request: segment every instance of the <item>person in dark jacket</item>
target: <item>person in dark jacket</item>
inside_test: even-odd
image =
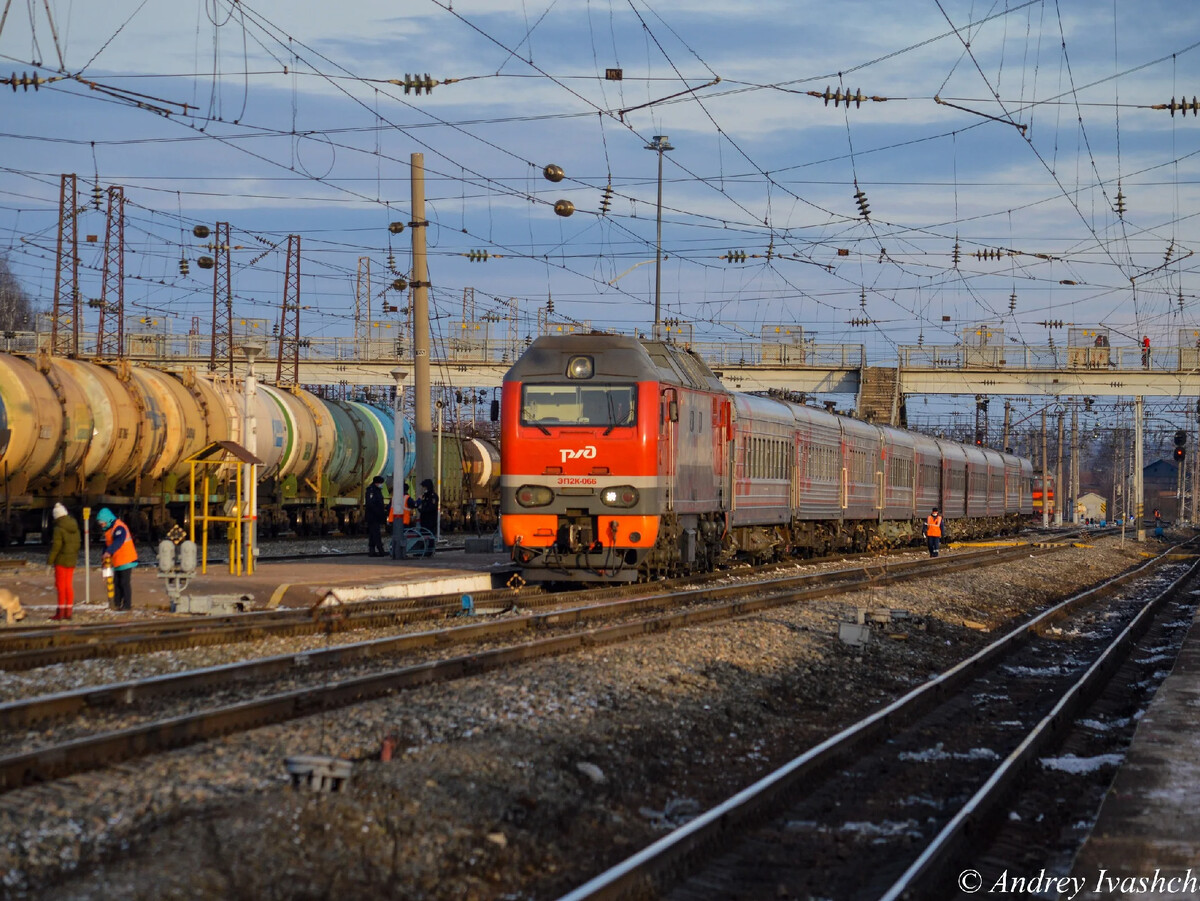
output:
[[[53,510],[54,526],[48,565],[54,567],[55,583],[57,595],[57,611],[50,619],[55,620],[71,620],[73,612],[74,594],[73,585],[74,571],[78,563],[78,557],[81,546],[81,537],[79,526],[63,504],[55,503]]]
[[[371,485],[366,489],[364,502],[368,539],[368,554],[373,557],[385,556],[381,535],[381,530],[387,519],[388,508],[383,493],[383,486],[385,482],[383,476],[378,475],[373,478]]]
[[[439,515],[439,498],[434,489],[434,485],[432,479],[425,479],[420,483],[424,490],[419,500],[418,508],[419,512],[419,525],[436,535]]]

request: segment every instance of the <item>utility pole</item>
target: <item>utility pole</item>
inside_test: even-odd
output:
[[[1057,458],[1055,476],[1056,497],[1054,522],[1056,526],[1062,526],[1063,520],[1064,492],[1060,489],[1063,482],[1062,475],[1064,424],[1064,413],[1060,410],[1057,415],[1057,439],[1056,446]]]
[[[654,323],[652,336],[654,340],[660,340],[661,314],[661,268],[662,246],[662,189],[663,157],[664,153],[674,149],[666,135],[656,135],[645,148],[658,153],[657,222],[655,286]]]
[[[230,254],[230,227],[228,222],[217,222],[211,247],[213,254],[213,307],[209,370],[225,369],[228,375],[233,376],[232,292]]]
[[[1011,452],[1009,444],[1011,415],[1011,403],[1006,400],[1004,406],[1003,440],[1002,449],[1005,453]]]
[[[101,297],[99,301],[99,318],[96,353],[99,357],[119,358],[124,356],[124,216],[125,200],[123,187],[114,185],[107,189],[107,208]],[[111,312],[115,317],[114,327],[109,326]]]
[[[423,153],[412,153],[410,157],[413,273],[410,284],[413,294],[414,398],[416,442],[415,481],[417,485],[425,479],[437,480],[434,472],[430,360],[429,280],[427,256],[427,222],[425,218],[425,178]]]
[[[355,287],[355,325],[356,351],[361,359],[368,359],[371,335],[371,289],[370,258],[362,255],[358,260],[357,276]]]
[[[1071,484],[1070,485],[1071,509],[1070,522],[1078,524],[1077,508],[1079,495],[1079,484],[1080,480],[1079,465],[1078,418],[1078,406],[1073,403],[1071,420],[1070,469]]]
[[[1047,418],[1046,411],[1043,407],[1041,415],[1041,451],[1042,473],[1042,528],[1049,528],[1049,482],[1047,468],[1048,459],[1047,436]]]
[[[1127,474],[1125,430],[1121,428],[1114,430],[1113,436],[1114,454],[1115,461],[1113,469],[1113,508],[1112,513],[1119,516],[1122,525],[1127,517],[1126,492]],[[1114,517],[1110,516],[1110,521]]]
[[[60,195],[56,261],[51,330],[51,353],[60,356],[74,356],[78,354],[79,340],[79,263],[77,217],[77,179],[75,174],[63,174],[60,178]]]
[[[284,288],[278,342],[278,355],[276,373],[276,385],[297,387],[299,381],[300,317],[301,304],[300,269],[301,262],[300,251],[300,235],[289,235]]]
[[[1191,496],[1191,509],[1190,522],[1194,525],[1200,522],[1198,518],[1198,511],[1197,498],[1200,486],[1200,399],[1196,403],[1197,428],[1191,449],[1192,463]]]
[[[1134,478],[1134,500],[1133,505],[1136,522],[1136,540],[1143,543],[1146,539],[1144,519],[1143,444],[1143,431],[1144,400],[1143,396],[1139,395],[1135,397],[1134,448],[1133,460]]]

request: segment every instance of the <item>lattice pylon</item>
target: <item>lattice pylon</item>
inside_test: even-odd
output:
[[[358,258],[358,264],[355,294],[355,334],[359,357],[366,358],[370,344],[371,332],[371,288],[370,257],[363,256]]]
[[[60,356],[74,356],[78,353],[80,300],[79,285],[79,264],[77,218],[77,179],[75,174],[63,174],[60,178],[60,195],[55,276],[51,330],[51,352]]]
[[[103,273],[97,342],[97,354],[102,357],[114,358],[123,356],[125,307],[124,300],[124,212],[125,200],[123,186],[108,187]]]
[[[210,371],[225,369],[232,377],[233,371],[232,296],[230,256],[230,227],[228,222],[217,222],[212,246],[214,264],[212,334],[209,367]]]
[[[289,235],[284,290],[280,321],[276,385],[293,386],[298,385],[300,334],[300,235]]]

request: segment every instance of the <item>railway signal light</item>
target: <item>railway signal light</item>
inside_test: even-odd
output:
[[[1177,430],[1174,436],[1174,447],[1173,458],[1178,463],[1182,463],[1186,455],[1186,449],[1187,433],[1183,430]]]

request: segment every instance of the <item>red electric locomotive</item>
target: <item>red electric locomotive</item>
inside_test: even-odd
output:
[[[539,337],[505,376],[502,398],[501,527],[504,540],[529,581],[625,581],[712,568],[737,554],[752,559],[913,542],[931,506],[940,505],[958,536],[1011,529],[1032,512],[1030,461],[975,447],[956,444],[768,398],[729,392],[696,354],[671,344],[611,334]]]

